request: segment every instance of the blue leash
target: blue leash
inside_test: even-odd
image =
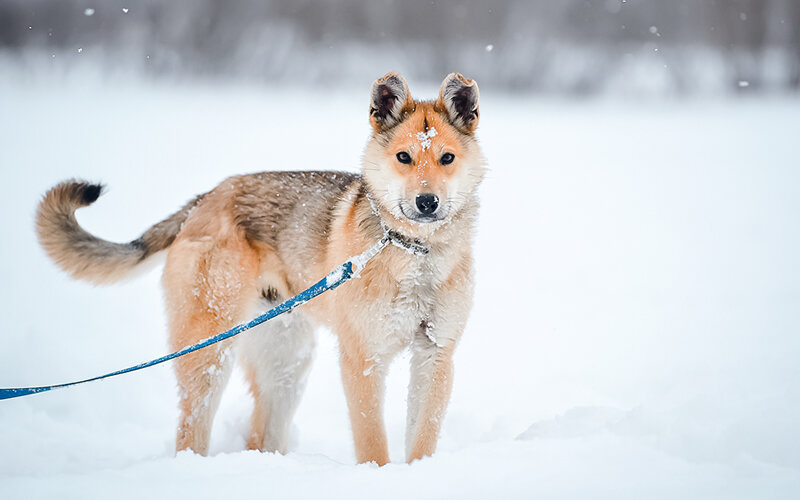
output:
[[[324,278],[300,293],[248,322],[240,324],[226,331],[175,352],[141,364],[95,377],[73,382],[47,386],[15,388],[0,388],[0,400],[11,399],[90,382],[144,369],[185,355],[235,336],[299,306],[325,292],[333,289],[344,283],[360,273],[368,261],[385,248],[392,239],[388,234],[363,253],[350,259],[335,269]]]

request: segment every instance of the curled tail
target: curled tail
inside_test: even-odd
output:
[[[114,243],[98,238],[84,230],[78,223],[74,215],[76,209],[90,205],[99,198],[104,186],[76,180],[69,180],[56,185],[45,194],[39,205],[36,217],[36,226],[39,242],[51,259],[62,269],[74,278],[97,284],[107,284],[116,282],[133,274],[134,270],[151,256],[171,245],[189,214],[201,197],[196,198],[167,218],[151,227],[138,238],[128,243]]]

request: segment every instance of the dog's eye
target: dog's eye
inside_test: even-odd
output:
[[[412,160],[410,156],[407,152],[403,151],[396,153],[396,157],[399,162],[405,164],[409,164],[413,161]]]
[[[447,165],[451,164],[454,160],[455,158],[454,154],[450,153],[446,153],[441,157],[440,161],[442,165]]]

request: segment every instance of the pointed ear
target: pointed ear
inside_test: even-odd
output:
[[[478,109],[479,93],[478,85],[474,80],[468,79],[458,73],[451,73],[444,80],[441,86],[437,106],[444,109],[449,117],[452,125],[466,133],[473,133],[477,126],[479,113]]]
[[[394,126],[402,120],[403,112],[414,106],[406,81],[399,73],[392,72],[374,81],[370,93],[370,123],[376,131],[385,130]]]

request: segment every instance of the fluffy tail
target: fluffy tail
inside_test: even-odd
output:
[[[149,257],[171,245],[189,214],[201,197],[196,198],[168,218],[154,225],[138,238],[128,243],[114,243],[96,237],[84,230],[78,223],[74,215],[76,209],[92,204],[102,194],[103,186],[76,180],[69,180],[59,184],[48,191],[40,203],[36,218],[36,226],[39,242],[51,259],[62,269],[74,278],[97,284],[111,284],[129,276]]]

